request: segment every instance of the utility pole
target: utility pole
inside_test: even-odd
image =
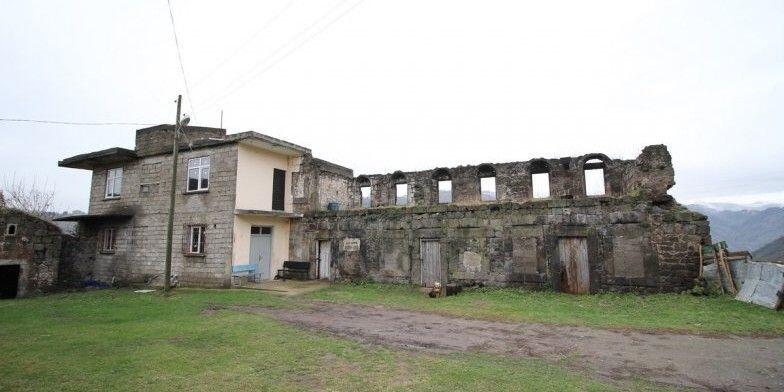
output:
[[[180,127],[181,107],[181,102],[182,96],[178,95],[176,115],[176,119],[174,124],[172,162],[172,170],[170,196],[167,236],[166,251],[164,274],[164,292],[169,292],[171,288],[171,270],[174,220],[175,200],[177,177],[178,155],[178,135]]]

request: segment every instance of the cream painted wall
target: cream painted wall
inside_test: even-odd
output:
[[[286,178],[284,211],[292,212],[291,173],[299,168],[294,165],[299,161],[299,157],[291,157],[257,148],[241,144],[238,147],[237,178],[236,209],[264,210],[268,211],[272,210],[272,195],[273,173],[275,168],[286,171]]]
[[[288,259],[289,253],[289,243],[290,223],[288,218],[263,217],[251,216],[235,216],[233,243],[233,265],[244,265],[249,264],[250,240],[250,234],[251,226],[259,226],[272,227],[271,272],[270,277],[274,277],[277,270],[282,268],[284,261]]]

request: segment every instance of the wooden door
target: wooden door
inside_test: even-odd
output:
[[[319,266],[319,279],[330,279],[331,255],[331,240],[323,240],[318,242]]]
[[[438,240],[423,240],[421,243],[421,284],[426,287],[432,287],[434,283],[441,282],[441,266],[440,243]]]
[[[558,249],[561,262],[563,267],[562,284],[562,291],[574,294],[586,294],[590,293],[589,268],[587,246],[587,238],[575,237],[561,238],[558,241]]]

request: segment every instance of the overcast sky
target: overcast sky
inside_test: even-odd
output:
[[[673,155],[677,185],[671,192],[681,201],[784,202],[784,1],[557,1],[313,0],[217,1],[171,0],[190,94],[184,88],[166,0],[53,1],[3,1],[0,19],[0,117],[67,121],[173,123],[177,93],[187,96],[183,109],[193,117],[192,125],[219,126],[221,108],[229,132],[258,131],[312,148],[315,156],[353,168],[356,174],[428,169],[439,166],[513,161],[603,152],[615,158],[633,159],[646,144],[666,143]],[[88,171],[56,168],[59,158],[115,146],[133,148],[134,126],[69,126],[0,122],[0,177],[35,178],[57,187],[57,209],[87,209],[90,175]]]

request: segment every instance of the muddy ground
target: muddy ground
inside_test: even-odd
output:
[[[518,324],[467,319],[420,312],[354,305],[342,305],[320,302],[316,302],[300,310],[247,307],[235,308],[242,311],[266,314],[285,322],[307,329],[322,331],[365,343],[440,353],[459,352],[479,352],[560,360],[606,379],[619,380],[644,379],[673,386],[728,391],[784,391],[784,338],[722,337],[710,337],[682,334],[615,331],[582,327],[556,326],[530,323]]]

